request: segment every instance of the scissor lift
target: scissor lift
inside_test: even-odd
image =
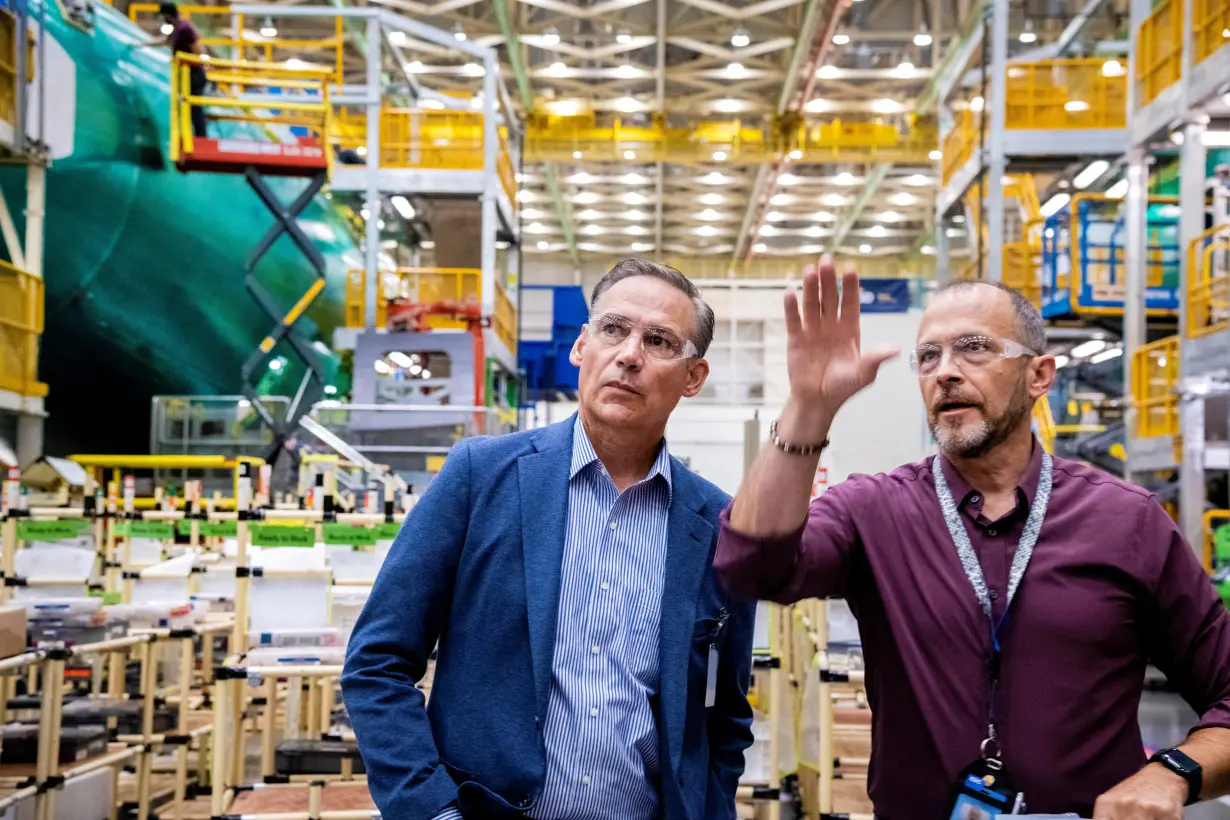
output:
[[[179,171],[241,174],[274,218],[274,224],[245,258],[245,288],[276,324],[242,366],[243,393],[275,437],[275,457],[311,402],[304,401],[312,377],[323,387],[326,382],[311,344],[290,331],[326,286],[326,265],[322,255],[297,225],[297,218],[330,179],[333,165],[329,138],[333,116],[329,93],[330,70],[288,67],[284,64],[231,60],[179,53],[173,59],[171,79],[171,158]],[[255,267],[283,234],[288,235],[310,264],[316,278],[290,309],[283,309],[255,275]],[[276,345],[285,339],[308,369],[296,397],[284,419],[278,419],[261,401],[256,386]],[[298,177],[308,180],[307,186],[289,203],[282,201],[266,179],[273,177]],[[198,136],[193,133],[192,116],[195,109],[205,110],[210,123],[229,123],[225,137]],[[198,97],[189,93],[192,69],[203,68],[218,94]]]

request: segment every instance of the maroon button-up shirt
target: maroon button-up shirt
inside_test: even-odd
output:
[[[1136,716],[1147,662],[1162,670],[1201,717],[1200,727],[1230,727],[1230,620],[1206,573],[1172,521],[1149,492],[1077,463],[1055,457],[1051,498],[1037,546],[1011,607],[1009,623],[1001,635],[1003,658],[995,712],[1005,764],[1033,813],[1079,812],[1090,817],[1095,798],[1139,769],[1146,761]],[[890,820],[930,820],[946,816],[950,786],[961,769],[976,759],[986,733],[990,628],[961,565],[941,512],[928,460],[874,476],[853,476],[813,501],[804,527],[783,537],[752,538],[733,530],[726,510],[715,561],[719,576],[733,594],[787,603],[810,597],[844,597],[858,619],[867,670],[866,689],[874,717],[869,789],[878,816]],[[1032,461],[1017,491],[1017,509],[993,523],[982,515],[982,501],[945,459],[943,469],[982,567],[997,617],[1003,610],[1011,562],[1038,485],[1042,450],[1036,442]]]

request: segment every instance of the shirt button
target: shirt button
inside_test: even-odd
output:
[[[981,500],[979,495],[976,494],[970,497],[970,502],[974,504],[978,504]]]
[[[998,591],[992,589],[988,592],[990,599],[995,600],[999,597]]]
[[[616,522],[611,522],[610,525],[610,529],[612,530],[616,530],[617,526]]]
[[[590,776],[586,775],[582,777],[582,784],[585,785],[589,785],[590,783]]]
[[[600,652],[600,647],[597,645],[593,645],[591,648],[591,653],[595,655],[599,654]]]
[[[997,535],[997,529],[993,527],[988,529],[988,535],[993,537]]]
[[[601,585],[601,589],[605,591],[605,590],[609,590],[610,586],[609,582],[602,582]]]
[[[597,707],[592,707],[590,711],[591,716],[593,717],[597,717],[599,713],[599,711]]]

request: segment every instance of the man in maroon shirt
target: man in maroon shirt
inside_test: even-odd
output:
[[[858,277],[845,273],[840,313],[836,274],[828,261],[803,279],[802,312],[793,292],[785,300],[791,396],[723,522],[716,559],[718,574],[734,594],[788,603],[810,597],[844,597],[859,620],[874,729],[868,788],[878,817],[888,820],[935,820],[949,816],[952,786],[964,768],[980,759],[982,741],[994,734],[1003,765],[1032,813],[1076,812],[1102,820],[1179,820],[1185,803],[1230,793],[1230,619],[1190,547],[1151,494],[1104,473],[1045,453],[1031,432],[1031,407],[1055,379],[1055,360],[1045,353],[1045,328],[1033,305],[1008,287],[959,282],[937,292],[924,314],[912,360],[941,456],[875,476],[853,476],[808,504],[812,479],[834,415],[848,398],[871,383],[892,350],[860,352]],[[1136,715],[1147,663],[1159,667],[1200,715],[1200,723],[1170,759],[1146,764]],[[1026,561],[1023,574],[1012,565],[1018,553]]]
[[[161,2],[159,12],[166,26],[170,26],[170,31],[162,36],[149,41],[146,45],[157,47],[169,45],[173,53],[186,53],[200,55],[205,55],[206,51],[197,30],[188,20],[181,18],[176,4],[172,2]],[[207,75],[203,66],[194,65],[189,68],[190,94],[197,97],[203,96],[207,85]],[[207,120],[203,106],[196,105],[192,107],[190,114],[194,137],[207,137]]]

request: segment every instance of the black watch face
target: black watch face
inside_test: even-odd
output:
[[[1172,768],[1184,774],[1189,774],[1193,773],[1199,769],[1199,765],[1194,761],[1183,753],[1172,750],[1163,753],[1161,756]]]

